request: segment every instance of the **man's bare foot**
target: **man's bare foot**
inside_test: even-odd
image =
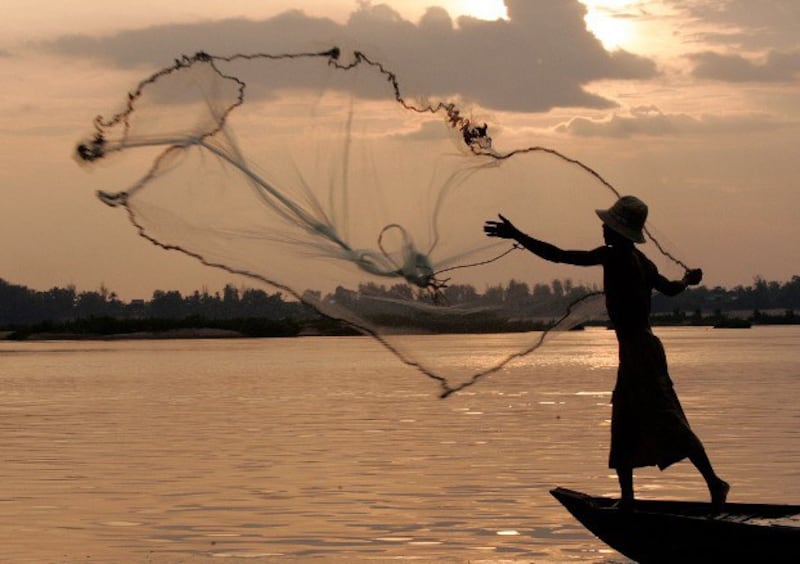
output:
[[[716,485],[711,490],[711,502],[715,511],[721,511],[726,503],[727,497],[730,490],[730,485],[722,479],[719,479]]]

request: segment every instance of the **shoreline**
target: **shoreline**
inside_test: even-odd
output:
[[[23,336],[15,337],[18,331],[6,331],[0,332],[0,340],[27,341],[62,341],[71,340],[94,341],[139,340],[195,339],[216,339],[249,338],[239,331],[211,328],[182,328],[180,329],[170,329],[162,331],[142,331],[126,333],[116,333],[102,334],[63,332],[42,332],[30,333]]]
[[[351,331],[333,332],[322,331],[313,327],[304,327],[298,331],[290,334],[256,335],[249,335],[241,331],[230,329],[207,327],[175,328],[156,331],[138,331],[119,333],[88,333],[56,331],[27,332],[23,330],[10,330],[0,331],[0,341],[112,341],[135,340],[228,339],[276,338],[318,337],[325,336],[357,336],[362,334]],[[796,325],[798,323],[782,323],[722,324],[709,322],[707,323],[686,323],[682,324],[668,323],[653,323],[652,328],[667,327],[701,327],[719,329],[748,329],[760,326]],[[586,328],[599,328],[612,329],[601,324],[585,324]],[[584,327],[575,327],[571,331],[583,329]],[[511,333],[520,331],[507,331]]]

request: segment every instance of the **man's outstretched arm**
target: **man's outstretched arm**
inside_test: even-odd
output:
[[[500,221],[488,220],[484,225],[484,231],[488,237],[496,237],[514,240],[531,252],[544,259],[552,262],[570,264],[580,266],[591,266],[603,264],[605,252],[605,246],[590,251],[578,250],[564,250],[550,243],[532,237],[522,232],[503,216],[499,215]]]

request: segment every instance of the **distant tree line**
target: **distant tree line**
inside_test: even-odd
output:
[[[74,286],[39,291],[12,284],[0,279],[0,327],[49,321],[59,322],[96,317],[120,319],[182,319],[186,318],[221,319],[258,318],[277,320],[287,319],[300,320],[314,319],[318,316],[313,309],[301,302],[285,299],[281,292],[269,293],[259,289],[241,289],[229,284],[220,292],[197,291],[185,296],[178,291],[155,290],[149,300],[123,301],[112,291],[103,286],[96,290],[78,292]],[[437,297],[424,290],[413,290],[408,284],[396,284],[388,287],[371,283],[361,284],[354,290],[340,286],[328,294],[308,290],[304,296],[310,301],[333,303],[367,314],[370,308],[375,308],[376,298],[383,298],[432,302],[436,299],[451,305],[465,304],[506,307],[515,311],[525,311],[529,315],[558,315],[571,302],[589,292],[598,291],[595,286],[574,285],[571,280],[554,280],[551,284],[537,283],[532,286],[512,279],[506,284],[487,287],[481,294],[471,285],[453,285],[443,288]]]
[[[800,276],[796,275],[786,282],[767,281],[757,276],[751,286],[738,285],[731,289],[720,287],[708,288],[704,286],[693,287],[678,295],[670,298],[656,293],[653,300],[653,313],[662,313],[677,310],[688,312],[702,311],[707,312],[753,312],[754,316],[761,312],[775,310],[793,311],[800,310]]]
[[[228,284],[221,293],[196,292],[184,296],[178,291],[154,291],[150,300],[121,301],[116,293],[102,286],[99,290],[78,292],[74,286],[63,288],[55,287],[46,291],[36,291],[23,286],[14,285],[0,279],[0,326],[35,323],[45,321],[59,322],[80,319],[104,317],[123,320],[152,318],[167,319],[203,318],[208,319],[260,318],[269,320],[302,319],[316,316],[312,309],[299,302],[285,300],[281,292],[271,294],[259,289],[240,289]]]
[[[244,320],[307,322],[321,319],[314,310],[301,302],[286,299],[281,292],[271,293],[258,289],[241,289],[229,284],[220,292],[196,291],[186,296],[176,291],[155,290],[149,300],[123,301],[112,291],[102,286],[97,290],[78,292],[74,286],[38,291],[0,279],[0,327],[6,330],[41,322],[60,323],[89,319],[118,320]],[[731,289],[701,286],[690,288],[678,296],[670,298],[654,294],[653,313],[678,319],[710,313],[721,315],[735,311],[751,312],[754,320],[767,321],[779,310],[793,319],[795,310],[800,310],[800,276],[795,275],[788,283],[769,282],[757,276],[751,286],[737,286]],[[498,306],[529,317],[559,316],[572,301],[598,288],[557,279],[549,283],[528,283],[515,280],[489,287],[480,292],[472,286],[454,284],[443,289],[437,298],[451,305],[464,304]],[[364,313],[380,301],[369,298],[397,298],[406,300],[433,301],[432,295],[425,291],[415,291],[405,283],[388,286],[367,283],[354,290],[339,286],[332,293],[308,292],[307,299],[334,302]]]

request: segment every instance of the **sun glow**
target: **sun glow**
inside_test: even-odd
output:
[[[626,8],[630,8],[632,3],[628,0],[582,0],[588,9],[585,18],[587,28],[603,45],[607,50],[621,49],[629,49],[636,39],[636,33],[635,26],[631,19],[624,14]]]
[[[507,19],[507,12],[504,0],[461,0],[460,5],[463,12],[479,19],[488,20]]]

